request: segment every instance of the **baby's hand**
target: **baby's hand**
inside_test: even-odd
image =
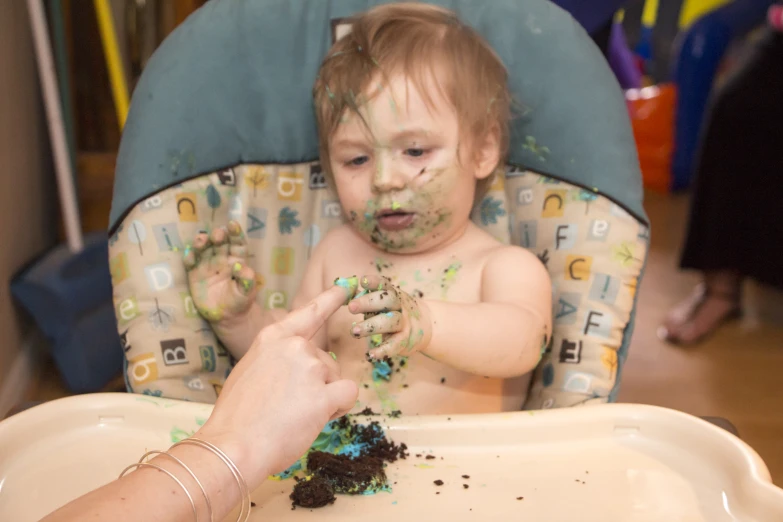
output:
[[[190,290],[195,307],[204,318],[213,323],[240,317],[247,312],[255,301],[257,286],[256,273],[246,265],[247,247],[244,234],[239,224],[232,220],[227,226],[214,229],[211,234],[201,233],[194,238],[193,245],[186,248],[183,259],[187,271]]]
[[[426,348],[431,338],[431,325],[426,305],[392,284],[389,279],[375,275],[362,277],[361,283],[363,290],[348,305],[349,311],[355,314],[364,313],[364,321],[355,324],[350,331],[355,338],[371,337],[371,345],[375,347],[369,353],[370,357],[377,359],[398,355],[408,356]]]

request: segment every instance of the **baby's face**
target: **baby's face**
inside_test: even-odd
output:
[[[355,229],[367,241],[388,252],[405,253],[425,252],[446,244],[459,237],[468,225],[476,184],[466,144],[460,145],[460,131],[456,111],[433,84],[429,91],[431,102],[428,106],[420,93],[407,78],[398,75],[390,78],[389,83],[371,82],[370,91],[361,97],[369,102],[361,103],[360,114],[366,124],[355,114],[347,112],[329,142],[331,166],[342,208]]]

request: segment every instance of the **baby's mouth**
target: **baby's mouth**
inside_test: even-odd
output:
[[[379,228],[386,231],[399,231],[407,228],[412,224],[417,214],[399,209],[395,210],[391,209],[385,209],[376,213],[375,215]]]

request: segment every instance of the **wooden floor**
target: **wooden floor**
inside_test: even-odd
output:
[[[749,285],[746,293],[747,313],[744,319],[725,327],[704,344],[693,348],[677,348],[661,342],[656,338],[656,329],[668,309],[688,294],[696,280],[695,275],[682,273],[677,270],[678,255],[687,216],[687,197],[650,194],[645,205],[652,221],[652,248],[645,278],[642,285],[635,333],[628,361],[624,370],[620,401],[651,404],[677,409],[694,415],[725,417],[737,426],[741,437],[759,453],[769,468],[776,484],[783,486],[783,324],[783,295]],[[30,400],[50,400],[66,394],[55,370],[49,368],[46,377],[31,390]],[[110,390],[122,390],[122,379],[109,386]]]
[[[649,194],[645,206],[652,222],[652,245],[646,273],[641,289],[637,323],[627,363],[624,370],[619,401],[624,402],[645,403],[677,409],[695,415],[725,417],[737,427],[741,438],[758,452],[769,468],[776,484],[783,486],[783,336],[783,295],[748,284],[745,297],[747,312],[742,320],[725,326],[703,344],[696,347],[678,348],[659,341],[656,336],[656,329],[670,307],[688,295],[697,280],[695,275],[683,273],[676,268],[687,215],[687,198],[683,196],[664,196]]]

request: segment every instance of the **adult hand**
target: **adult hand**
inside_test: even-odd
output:
[[[306,451],[329,420],[345,414],[354,406],[358,393],[357,385],[353,381],[340,379],[338,366],[331,356],[317,347],[311,339],[333,313],[345,304],[345,289],[332,287],[304,306],[291,312],[281,321],[265,328],[261,331],[246,354],[231,372],[215,405],[212,415],[196,435],[217,445],[236,463],[252,490],[268,475],[284,470]]]

